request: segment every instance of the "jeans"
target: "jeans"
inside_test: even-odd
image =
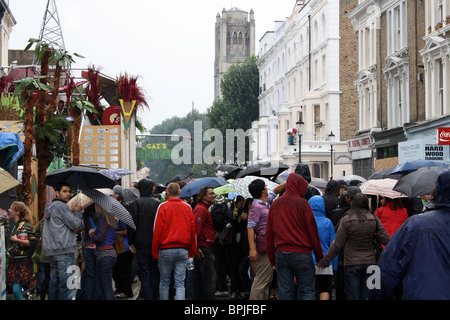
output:
[[[315,296],[315,268],[311,253],[302,253],[292,252],[286,253],[277,251],[275,254],[275,259],[279,292],[278,297],[279,300],[314,300]],[[297,283],[297,292],[295,291],[294,278],[295,276]]]
[[[117,257],[111,256],[106,256],[97,260],[97,268],[100,285],[103,295],[104,300],[115,300],[113,285],[112,287],[112,271],[115,264],[117,260]]]
[[[184,283],[186,276],[186,271],[188,255],[188,250],[181,248],[175,248],[171,249],[160,250],[159,253],[158,265],[160,274],[160,282],[159,286],[160,300],[169,300],[169,288],[171,279],[172,271],[174,275],[175,300],[185,300],[185,288]]]
[[[81,290],[78,290],[77,295],[77,300],[103,300],[103,294],[101,291],[97,269],[97,265],[96,248],[83,248],[83,258],[85,263],[85,267],[82,273],[81,278]]]
[[[74,266],[75,266],[75,255],[72,253],[68,253],[49,257],[50,269],[50,278],[48,296],[48,300],[72,300],[72,293],[74,288],[70,280],[73,276],[74,272],[67,269]]]
[[[136,262],[137,272],[141,282],[141,287],[144,300],[158,300],[158,287],[159,279],[158,264],[157,259],[153,259],[151,252],[151,247],[149,248],[136,248]]]
[[[345,292],[347,300],[367,300],[370,291],[367,285],[367,280],[370,275],[367,271],[369,264],[361,264],[357,265],[344,266],[344,272]]]
[[[202,251],[204,256],[199,259],[194,259],[195,286],[195,300],[213,300],[216,287],[215,257],[212,249],[208,247],[199,247]]]

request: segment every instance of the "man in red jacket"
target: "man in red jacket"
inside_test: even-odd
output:
[[[215,240],[215,231],[209,209],[215,198],[215,194],[213,188],[209,186],[201,187],[201,189],[197,197],[197,203],[194,209],[194,215],[197,240],[197,250],[194,262],[194,294],[195,300],[213,300],[216,287],[215,256],[212,248]]]
[[[309,183],[301,176],[292,172],[288,178],[286,184],[286,191],[280,198],[274,201],[269,211],[266,231],[267,253],[272,267],[276,266],[279,295],[279,300],[313,300],[315,295],[315,269],[312,254],[313,250],[318,262],[323,257],[323,253],[316,223],[312,210],[308,202],[304,197]],[[294,277],[297,282],[297,293],[295,297]]]
[[[160,273],[160,282],[159,286],[160,296],[160,300],[168,300],[170,283],[172,271],[174,272],[175,288],[175,300],[185,300],[185,289],[184,284],[188,257],[193,258],[196,248],[196,240],[194,220],[194,216],[191,207],[179,198],[181,191],[178,183],[170,183],[167,188],[168,199],[160,205],[156,214],[153,234],[152,251],[153,258],[158,259],[158,265]]]

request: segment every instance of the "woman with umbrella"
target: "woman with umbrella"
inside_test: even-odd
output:
[[[114,300],[114,291],[112,285],[112,274],[113,268],[117,260],[117,255],[114,246],[116,235],[116,230],[118,226],[118,219],[109,214],[101,207],[97,204],[95,204],[95,211],[102,214],[100,220],[94,229],[89,229],[89,235],[96,245],[97,251],[97,262],[100,285],[105,300]]]

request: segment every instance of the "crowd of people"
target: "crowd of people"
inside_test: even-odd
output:
[[[6,280],[16,300],[23,299],[22,288],[29,287],[33,274],[33,257],[38,265],[37,280],[41,300],[108,300],[133,297],[132,285],[136,275],[140,282],[139,298],[147,300],[213,300],[220,295],[233,300],[293,300],[450,299],[449,253],[450,171],[444,171],[436,183],[435,194],[429,197],[392,199],[365,195],[357,185],[348,186],[340,181],[330,180],[323,191],[312,186],[308,166],[300,163],[286,182],[269,191],[263,179],[255,179],[248,186],[251,197],[216,195],[213,187],[205,186],[193,197],[180,199],[181,189],[187,182],[169,183],[163,197],[155,194],[156,184],[149,179],[142,179],[134,186],[140,195],[133,201],[124,201],[121,187],[115,188],[111,195],[124,206],[133,218],[135,229],[114,217],[96,203],[83,208],[79,204],[71,208],[67,205],[71,195],[70,185],[63,184],[55,188],[55,199],[46,206],[44,217],[36,227],[31,226],[30,212],[22,202],[14,202],[8,211],[15,224],[10,236],[10,246]],[[370,286],[373,265],[379,267],[381,280]],[[375,239],[384,248],[380,257],[376,256]],[[78,286],[74,276],[78,267],[81,278]]]

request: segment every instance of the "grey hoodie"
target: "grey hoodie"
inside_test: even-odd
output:
[[[47,256],[52,256],[76,252],[76,235],[74,230],[81,226],[82,216],[80,211],[75,211],[73,214],[66,203],[58,199],[55,199],[45,207],[44,216],[45,218],[42,237],[42,246],[44,251]]]

